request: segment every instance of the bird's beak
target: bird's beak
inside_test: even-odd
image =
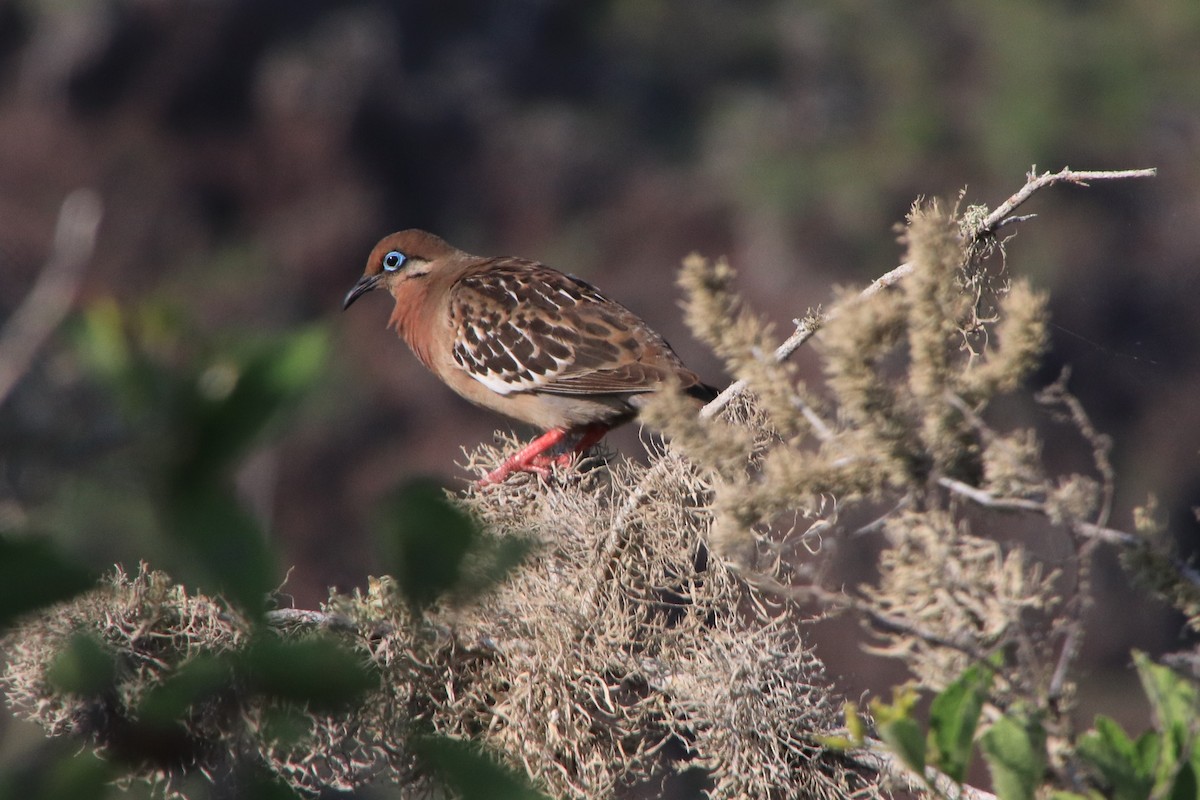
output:
[[[365,275],[357,281],[345,297],[343,304],[343,310],[347,309],[357,298],[376,287],[382,277],[382,273],[372,275]]]

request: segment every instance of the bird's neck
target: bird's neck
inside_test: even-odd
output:
[[[431,286],[429,282],[422,281],[418,283],[409,282],[395,298],[395,304],[388,323],[407,344],[420,361],[427,367],[432,369],[433,354],[431,350],[433,342],[431,336],[434,313],[430,295]]]

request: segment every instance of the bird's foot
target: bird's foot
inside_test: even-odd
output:
[[[511,474],[518,472],[532,472],[545,480],[549,479],[555,466],[566,468],[572,465],[577,454],[584,452],[604,436],[610,427],[600,424],[592,424],[579,431],[568,432],[561,429],[554,429],[538,437],[486,475],[476,483],[476,487],[482,488],[504,482]]]
[[[545,452],[559,445],[567,435],[567,431],[560,429],[553,429],[535,439],[482,478],[476,485],[481,488],[501,483],[515,472],[534,472],[546,479],[550,473],[550,468],[546,460]]]

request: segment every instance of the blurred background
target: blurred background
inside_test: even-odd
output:
[[[391,303],[380,293],[341,313],[341,302],[377,238],[404,227],[426,227],[471,253],[533,257],[592,281],[646,318],[707,381],[721,383],[720,365],[682,327],[673,278],[689,252],[730,258],[746,298],[786,335],[794,318],[829,300],[836,284],[866,284],[902,259],[894,228],[918,196],[997,204],[1022,185],[1028,169],[1158,167],[1155,180],[1047,189],[1021,210],[1038,214],[1007,244],[1012,268],[1052,294],[1052,349],[1032,385],[1045,385],[1070,364],[1072,388],[1112,442],[1119,489],[1111,524],[1131,530],[1131,509],[1153,491],[1185,553],[1196,551],[1200,437],[1200,313],[1200,5],[1191,0],[994,0],[913,4],[901,2],[436,0],[396,2],[89,0],[0,0],[0,325],[24,302],[50,254],[61,203],[81,186],[97,191],[105,212],[71,312],[0,407],[0,529],[44,532],[95,569],[145,560],[171,570],[180,557],[156,539],[150,472],[178,421],[155,400],[185,384],[219,394],[245,351],[308,331],[318,363],[286,415],[241,463],[237,481],[291,575],[284,589],[303,608],[362,584],[378,563],[369,532],[379,499],[408,478],[429,474],[462,486],[461,447],[489,440],[503,421],[467,405],[431,377],[384,326]],[[1083,721],[1099,707],[1139,730],[1140,700],[1123,709],[1131,646],[1159,652],[1183,646],[1181,620],[1129,583],[1112,556],[1102,554],[1085,653]],[[856,637],[828,633],[823,655],[848,696],[899,680],[903,674],[858,652]],[[1047,460],[1059,470],[1087,469],[1090,450],[1061,427],[1047,432]],[[629,456],[641,451],[635,430],[613,440]],[[797,354],[804,378],[816,379],[814,354]],[[1018,406],[1013,423],[1034,424],[1038,415]]]

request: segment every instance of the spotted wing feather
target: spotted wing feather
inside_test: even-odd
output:
[[[629,394],[653,390],[674,376],[686,385],[695,381],[663,339],[647,327],[635,314],[605,297],[587,283],[534,262],[509,258],[497,259],[458,280],[451,295],[450,314],[455,335],[453,358],[470,375],[496,393],[539,392],[558,394]]]

